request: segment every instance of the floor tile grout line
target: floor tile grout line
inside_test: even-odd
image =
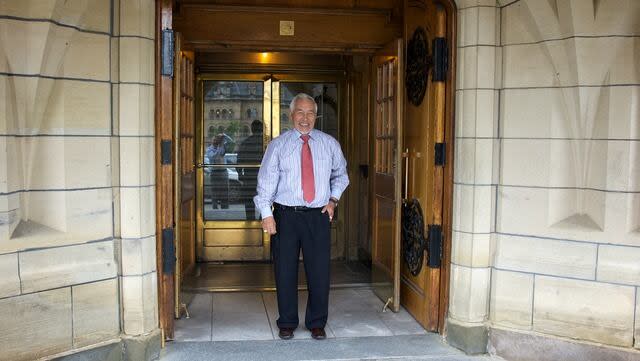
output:
[[[264,297],[264,292],[260,292],[259,294],[260,294],[267,319],[268,325],[271,332],[272,337],[275,341],[275,336],[273,327],[272,326],[268,311]]]
[[[213,340],[213,324],[214,316],[213,318],[214,308],[214,296],[213,298],[214,293],[210,293],[211,303],[211,312],[210,321],[211,319],[210,326],[210,335],[209,342],[212,342]]]
[[[332,340],[358,339],[369,338],[399,337],[410,336],[428,336],[433,333],[426,333],[424,334],[414,334],[387,336],[374,335],[360,336],[341,336],[330,339]],[[236,342],[245,342],[248,340],[242,339],[236,340],[226,340],[214,341],[217,343],[228,342],[232,343]],[[311,339],[294,338],[294,339],[288,342],[307,342],[311,341],[316,342]],[[209,341],[178,341],[184,343],[200,343],[207,342]],[[251,340],[251,341],[262,342],[271,342],[272,340],[264,339]],[[273,340],[274,341],[281,342],[278,340]],[[457,355],[455,354],[449,354],[452,355]],[[436,333],[432,335],[437,335]]]

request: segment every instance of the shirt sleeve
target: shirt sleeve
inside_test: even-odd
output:
[[[278,160],[276,147],[272,141],[268,146],[261,163],[257,179],[257,194],[254,198],[254,202],[261,215],[262,219],[272,216],[271,206],[275,198],[279,177],[279,160]]]
[[[332,169],[330,181],[330,192],[332,197],[339,199],[349,183],[349,180],[347,170],[347,163],[340,146],[337,140],[333,139],[332,146]]]

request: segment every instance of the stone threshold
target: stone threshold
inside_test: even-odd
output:
[[[305,340],[235,341],[203,342],[181,342],[167,343],[166,348],[161,351],[160,360],[164,361],[193,360],[256,361],[278,361],[282,360],[301,361],[339,360],[343,361],[352,360],[432,360],[455,361],[478,361],[501,360],[498,358],[486,355],[478,356],[470,356],[446,344],[441,336],[436,334],[425,335],[382,336],[338,338],[322,340]]]

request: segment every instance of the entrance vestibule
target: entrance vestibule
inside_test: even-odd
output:
[[[418,11],[390,0],[377,4],[347,6],[339,1],[322,8],[298,4],[292,7],[236,4],[204,4],[197,1],[179,1],[168,22],[175,31],[175,71],[173,80],[174,148],[173,180],[176,266],[174,279],[164,276],[160,282],[160,317],[166,340],[174,339],[173,317],[183,324],[193,301],[203,292],[225,293],[272,292],[269,237],[262,232],[259,216],[252,203],[260,159],[270,141],[289,128],[288,105],[293,96],[302,91],[312,96],[319,105],[317,127],[337,138],[347,159],[350,181],[332,225],[332,292],[366,291],[378,298],[379,310],[403,311],[402,305],[426,331],[443,330],[448,276],[448,244],[442,248],[442,263],[427,264],[427,252],[408,255],[408,245],[401,246],[402,204],[424,209],[423,235],[427,224],[446,225],[449,220],[442,217],[450,193],[444,181],[444,167],[438,168],[433,161],[436,143],[443,143],[445,127],[450,131],[452,76],[445,81],[426,78],[423,105],[410,105],[405,96],[405,69],[408,65],[407,40],[415,26],[425,27],[424,43],[435,44],[437,38],[451,38],[450,10],[437,1],[426,1]],[[262,30],[283,14],[292,18],[291,24],[299,25],[292,39],[266,33]],[[312,24],[322,24],[322,29],[339,31],[313,31]],[[255,27],[238,27],[248,21]]]

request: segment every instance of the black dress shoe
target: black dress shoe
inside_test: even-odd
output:
[[[294,336],[294,329],[292,328],[280,328],[279,333],[279,337],[286,340],[288,339],[292,339]]]
[[[320,340],[324,339],[326,338],[326,334],[324,328],[313,328],[309,331],[311,331],[311,335],[313,339]]]

